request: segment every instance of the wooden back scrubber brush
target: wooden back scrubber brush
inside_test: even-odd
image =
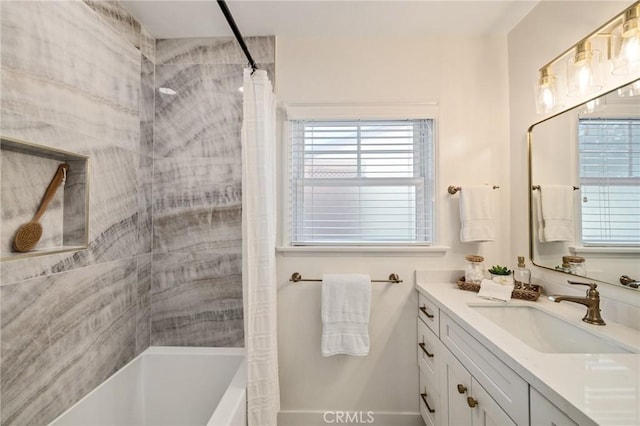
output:
[[[46,191],[36,213],[31,221],[20,226],[14,238],[13,247],[17,252],[27,252],[33,249],[40,239],[42,235],[42,225],[38,222],[45,212],[50,202],[53,198],[59,186],[65,182],[66,178],[66,174],[69,168],[68,164],[64,163],[59,165],[57,170]]]

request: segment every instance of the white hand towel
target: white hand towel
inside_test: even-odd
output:
[[[542,213],[542,200],[541,191],[537,190],[534,195],[535,197],[535,203],[537,223],[537,230],[538,240],[541,242],[546,242],[544,234],[544,221]]]
[[[488,185],[480,186],[465,186],[460,193],[460,215],[461,225],[460,238],[462,242],[485,241],[494,241],[495,237],[495,191]]]
[[[323,328],[321,345],[322,355],[326,357],[339,354],[358,356],[366,356],[369,351],[369,341],[368,326],[370,313],[371,295],[371,284],[369,275],[351,274],[327,274],[323,276],[322,291],[322,308],[321,308]]]
[[[483,279],[481,282],[479,291],[477,297],[493,300],[508,302],[511,298],[512,293],[514,289],[514,284],[507,285],[494,282],[493,280]]]
[[[574,232],[573,217],[574,196],[573,187],[568,185],[541,185],[540,192],[542,208],[542,215],[544,227],[544,241],[572,241]]]

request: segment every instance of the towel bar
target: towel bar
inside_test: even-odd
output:
[[[300,273],[294,272],[290,277],[289,281],[296,282],[304,281],[311,282],[322,282],[322,279],[303,279]],[[404,281],[399,278],[398,274],[392,273],[387,280],[371,280],[371,282],[375,282],[390,283],[398,284]]]
[[[462,187],[458,186],[454,186],[452,185],[448,187],[448,193],[452,195],[453,195],[462,190]],[[501,187],[497,185],[493,185],[492,188],[493,190],[498,189]]]
[[[540,190],[540,185],[533,185],[532,188],[532,190]],[[581,187],[572,186],[573,190],[576,191],[574,190],[579,190],[580,188]]]

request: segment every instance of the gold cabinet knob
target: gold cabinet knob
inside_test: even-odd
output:
[[[467,387],[462,384],[458,384],[457,387],[458,392],[461,394],[465,393],[467,391]]]
[[[470,408],[473,408],[477,406],[478,405],[478,401],[475,399],[469,396],[468,398],[467,396],[467,403]]]

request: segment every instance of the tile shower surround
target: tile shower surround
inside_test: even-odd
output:
[[[1,135],[90,156],[90,204],[89,247],[85,250],[0,263],[0,396],[2,425],[46,424],[149,346],[151,338],[151,211],[153,152],[154,42],[118,2],[68,1],[63,2],[33,1],[1,1]],[[13,194],[3,193],[1,241],[10,240],[15,229],[4,220],[33,212],[12,210],[4,201],[21,192],[24,175],[1,174],[1,189]],[[52,214],[63,207],[59,203],[53,205]],[[25,168],[25,172],[38,173],[39,168]],[[48,183],[52,174],[38,177]]]
[[[46,424],[151,344],[218,346],[243,346],[241,263],[241,171],[240,145],[242,69],[246,61],[233,39],[162,40],[157,43],[117,1],[88,1],[80,2],[2,2],[2,75],[1,132],[6,136],[87,155],[91,158],[90,229],[88,250],[0,263],[0,299],[1,345],[0,392],[3,424]],[[260,65],[274,75],[274,38],[248,38],[248,45]],[[177,98],[161,99],[154,89],[170,83],[182,88]],[[6,239],[11,230],[0,228],[0,237]]]
[[[244,337],[242,304],[241,157],[242,94],[237,90],[243,85],[242,74],[246,59],[234,39],[230,38],[157,40],[155,88],[168,87],[176,91],[176,95],[155,94],[153,182],[153,267],[151,293],[151,341],[152,345],[243,346]],[[246,43],[261,68],[266,69],[273,80],[275,49],[273,37],[248,37]]]

